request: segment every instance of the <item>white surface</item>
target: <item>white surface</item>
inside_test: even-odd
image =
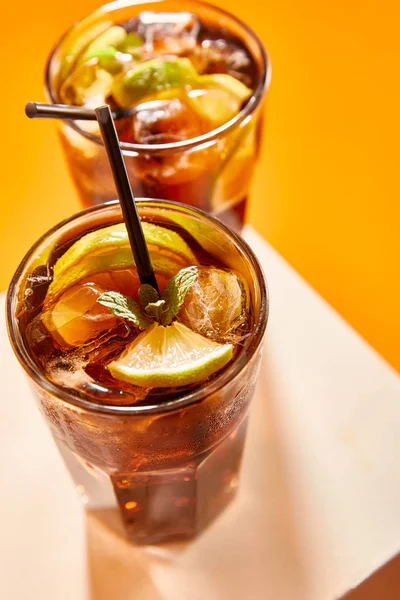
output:
[[[93,521],[85,522],[75,493],[7,341],[3,317],[0,326],[0,375],[2,394],[0,406],[0,457],[1,479],[0,522],[0,597],[9,600],[232,600],[335,600],[400,550],[400,385],[398,375],[258,236],[249,229],[247,237],[260,258],[269,281],[271,296],[271,312],[261,376],[253,408],[239,496],[226,512],[194,543],[171,547],[139,549],[127,545]]]

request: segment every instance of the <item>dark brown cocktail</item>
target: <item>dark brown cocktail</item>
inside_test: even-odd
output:
[[[171,199],[200,208],[219,217],[238,231],[243,225],[250,182],[258,154],[261,130],[261,110],[270,72],[263,46],[253,32],[231,15],[215,7],[192,0],[188,2],[162,0],[154,3],[130,4],[116,2],[104,6],[71,28],[58,44],[49,62],[47,73],[47,93],[52,102],[96,107],[107,102],[115,109],[116,124],[132,186],[136,196]],[[84,205],[88,206],[109,200],[117,196],[96,123],[79,121],[60,124],[59,131],[71,173]]]
[[[261,345],[267,318],[267,298],[262,272],[253,254],[244,241],[215,220],[188,207],[162,201],[138,201],[138,206],[160,293],[140,285],[118,203],[86,210],[53,229],[32,248],[19,268],[10,287],[8,299],[8,325],[13,348],[29,376],[43,414],[87,508],[114,525],[119,522],[127,536],[137,543],[151,543],[196,534],[231,500],[237,487],[249,406],[252,399],[261,357]]]

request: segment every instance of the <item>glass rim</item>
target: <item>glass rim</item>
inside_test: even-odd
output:
[[[224,136],[243,122],[256,110],[267,92],[271,78],[271,64],[267,50],[254,30],[240,19],[228,11],[203,0],[190,0],[187,4],[191,4],[208,7],[236,22],[257,44],[262,60],[262,68],[259,82],[251,97],[238,114],[222,125],[202,135],[177,142],[158,144],[139,144],[124,142],[120,142],[120,146],[123,151],[140,154],[145,153],[171,153],[213,143],[218,138]],[[80,23],[91,15],[111,12],[118,9],[143,4],[161,4],[166,0],[115,0],[101,6],[84,17],[71,26],[59,39],[48,57],[45,68],[45,90],[52,103],[57,104],[58,100],[50,81],[50,74],[52,61],[61,44],[72,31],[79,27]],[[101,137],[84,130],[74,120],[65,120],[64,124],[83,136],[99,145],[102,145]]]
[[[188,205],[162,199],[137,198],[138,207],[150,207],[155,204],[175,210],[182,208],[186,212],[190,211],[203,219],[205,218],[224,232],[239,246],[246,256],[255,274],[260,294],[260,303],[258,320],[251,334],[250,342],[246,352],[242,352],[239,357],[208,384],[175,399],[162,403],[137,406],[133,405],[110,405],[97,403],[91,400],[82,398],[78,393],[62,387],[52,382],[42,373],[22,342],[19,327],[14,315],[13,307],[16,289],[23,273],[28,263],[34,256],[37,250],[47,238],[74,221],[86,215],[119,205],[119,200],[114,200],[82,210],[58,223],[42,235],[26,254],[20,263],[12,279],[7,292],[6,305],[7,328],[10,341],[15,354],[28,376],[42,389],[66,403],[91,412],[125,416],[138,416],[148,414],[161,414],[182,408],[202,401],[207,397],[216,393],[240,374],[255,354],[263,340],[269,314],[269,297],[267,284],[260,264],[253,251],[244,239],[226,226],[219,220],[199,209]]]

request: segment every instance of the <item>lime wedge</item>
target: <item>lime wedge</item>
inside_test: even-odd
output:
[[[90,43],[83,54],[79,58],[77,62],[79,65],[94,57],[97,57],[99,52],[100,52],[106,48],[113,47],[116,51],[116,47],[123,43],[128,34],[122,26],[112,26],[100,34],[95,40]]]
[[[219,344],[194,332],[183,324],[176,322],[166,327],[156,324],[138,336],[119,358],[108,365],[109,370],[113,377],[140,387],[156,388],[161,387],[178,387],[200,382],[205,380],[214,373],[221,369],[232,359],[233,349],[232,344]]]
[[[85,62],[86,62],[95,58],[101,63],[103,61],[110,61],[116,57],[117,51],[116,47],[109,45],[111,46],[106,46],[88,51],[85,54]]]
[[[209,120],[216,127],[228,121],[238,113],[244,101],[251,96],[252,90],[248,88],[242,83],[233,77],[225,74],[214,74],[212,75],[203,75],[198,77],[196,85],[193,89],[188,92],[188,98],[189,102],[193,108],[200,116]]]
[[[211,197],[211,204],[214,214],[218,217],[218,212],[227,208],[227,198],[231,206],[238,202],[247,195],[250,185],[253,172],[254,161],[257,154],[257,118],[253,117],[250,121],[231,134],[230,145],[224,162],[217,178]]]
[[[121,43],[119,43],[117,48],[120,52],[132,54],[136,54],[137,50],[143,45],[144,41],[142,37],[138,33],[132,32],[128,33]]]
[[[53,280],[49,287],[45,301],[46,307],[55,301],[64,290],[81,280],[97,273],[114,269],[131,268],[135,265],[129,242],[127,231],[124,222],[104,228],[96,230],[82,237],[69,248],[54,265]],[[197,260],[189,247],[179,234],[163,227],[146,222],[141,222],[155,272],[169,278],[173,276],[182,268],[197,264]]]
[[[214,88],[216,89],[197,89],[191,90],[188,94],[188,102],[199,116],[208,120],[216,127],[228,121],[236,115],[240,108],[241,104],[235,96],[225,90]]]
[[[73,70],[63,83],[60,89],[60,94],[63,101],[69,104],[83,105],[94,101],[96,106],[104,103],[106,98],[110,92],[113,84],[113,78],[111,74],[99,66],[97,58],[85,63]]]
[[[185,58],[156,58],[144,62],[131,69],[128,73],[121,78],[117,79],[113,87],[112,94],[117,103],[122,107],[129,108],[146,96],[156,93],[165,89],[180,87],[194,83],[198,77],[197,73],[189,59]]]
[[[104,32],[108,30],[113,23],[110,21],[95,24],[95,15],[92,15],[80,23],[81,30],[79,35],[67,49],[64,56],[61,61],[58,77],[56,78],[60,85],[70,73],[80,54]]]
[[[200,87],[207,89],[217,88],[228,92],[234,96],[242,103],[252,95],[252,90],[246,86],[240,81],[234,77],[227,74],[221,74],[212,74],[199,76],[197,81]]]
[[[235,271],[241,274],[245,277],[247,272],[244,261],[241,255],[238,251],[234,241],[223,232],[208,222],[195,218],[191,215],[184,212],[171,212],[168,216],[169,219],[179,225],[185,230],[197,241],[199,245],[211,255],[221,261],[226,267]]]

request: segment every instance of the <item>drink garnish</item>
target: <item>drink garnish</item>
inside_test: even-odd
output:
[[[111,291],[102,293],[98,298],[97,302],[106,307],[111,311],[111,313],[120,318],[123,318],[134,324],[138,329],[146,329],[151,326],[153,322],[146,316],[138,303],[134,299],[119,292]]]
[[[162,294],[162,298],[165,302],[165,306],[162,311],[160,323],[165,326],[170,324],[181,308],[191,288],[197,280],[198,276],[198,271],[197,267],[192,266],[181,270],[173,277],[168,282]]]
[[[77,39],[74,39],[73,43],[68,47],[62,60],[59,69],[59,80],[60,82],[64,81],[66,77],[68,77],[73,67],[74,67],[79,56],[89,45],[110,28],[111,22],[106,21],[96,25],[82,33]]]
[[[101,304],[108,307],[114,315],[124,318],[132,322],[139,328],[144,329],[149,327],[156,321],[164,327],[170,325],[172,321],[178,313],[184,303],[191,288],[197,279],[198,275],[198,269],[194,266],[182,269],[173,277],[169,280],[161,296],[157,292],[151,285],[145,284],[141,285],[138,292],[140,304],[133,299],[118,292],[112,291],[105,292],[96,300]]]
[[[163,58],[159,57],[145,61],[135,66],[124,75],[117,78],[111,91],[114,100],[123,108],[130,108],[146,97],[163,98],[165,93],[177,88],[187,88],[187,100],[200,116],[209,120],[216,126],[225,122],[238,113],[244,101],[252,95],[252,90],[230,75],[224,74],[199,75],[193,65],[188,58]]]
[[[118,359],[106,366],[114,378],[142,387],[156,388],[161,387],[175,387],[189,385],[203,381],[222,368],[233,358],[233,345],[217,343],[196,333],[181,323],[175,321],[170,325],[165,327],[155,322],[150,328],[139,335]]]
[[[188,102],[196,112],[201,117],[209,120],[215,128],[232,119],[239,111],[244,101],[252,95],[252,91],[242,83],[230,75],[224,74],[213,74],[211,75],[202,75],[197,78],[197,82],[187,94]]]
[[[122,26],[114,25],[102,33],[90,43],[83,54],[79,58],[77,64],[79,65],[91,59],[100,55],[105,49],[111,49],[116,52],[124,42],[127,36],[127,32]]]
[[[112,91],[112,95],[116,102],[122,107],[128,108],[134,105],[142,98],[166,89],[181,87],[192,84],[196,81],[197,76],[197,72],[191,62],[188,58],[169,57],[167,58],[156,58],[146,61],[135,66],[122,77],[118,78],[115,82]]]
[[[198,81],[205,89],[220,89],[230,93],[239,99],[241,103],[248,99],[252,94],[252,90],[245,85],[240,81],[231,75],[223,73],[216,73],[212,74],[206,74],[199,76]]]
[[[83,35],[81,40],[68,52],[60,72],[64,75],[59,77],[60,95],[63,102],[73,106],[83,105],[88,109],[103,103],[111,103],[114,108],[113,118],[133,116],[133,131],[123,131],[130,138],[124,140],[139,144],[168,143],[162,136],[146,141],[136,133],[137,106],[146,101],[155,101],[179,99],[190,112],[195,113],[202,122],[201,132],[188,128],[179,129],[180,113],[172,117],[170,125],[178,141],[190,139],[219,127],[237,115],[246,101],[252,96],[252,90],[240,80],[240,73],[233,68],[229,72],[215,72],[216,65],[204,63],[196,58],[197,38],[199,23],[193,15],[188,15],[187,21],[182,21],[180,12],[179,21],[168,24],[165,20],[166,13],[160,13],[160,22],[147,21],[147,13],[142,13],[146,18],[140,33],[135,31],[128,32],[122,25],[101,26],[95,30],[96,35]],[[217,62],[223,61],[224,49],[212,44],[201,46],[206,54],[210,51],[221,55]],[[55,111],[50,106],[47,116],[42,110],[28,116],[44,116],[66,118],[62,111]],[[239,59],[238,49],[232,51],[235,65],[247,63]],[[166,107],[160,106],[159,115],[165,114]],[[73,112],[71,118],[80,119],[80,114]],[[165,36],[176,42],[170,46]],[[155,111],[149,122],[158,117]],[[157,13],[152,13],[151,19],[156,18]],[[178,30],[183,34],[183,38],[179,37]],[[207,64],[212,70],[207,72]],[[87,112],[84,120],[89,120]],[[223,71],[223,64],[219,68]]]
[[[53,281],[49,287],[45,302],[46,307],[52,303],[70,286],[91,275],[113,269],[130,268],[135,266],[133,255],[129,244],[128,234],[124,222],[96,230],[85,235],[76,242],[59,258],[54,267]],[[142,227],[154,269],[158,273],[170,277],[176,274],[181,268],[197,263],[196,259],[188,245],[178,233],[157,225],[147,222],[143,222]]]
[[[234,345],[217,343],[193,331],[185,325],[173,320],[178,314],[198,276],[198,268],[192,266],[181,270],[169,281],[160,297],[154,288],[145,284],[139,288],[140,303],[117,292],[105,292],[96,301],[108,307],[114,315],[124,318],[144,330],[121,355],[118,359],[106,366],[114,378],[142,387],[163,387],[188,385],[204,380],[222,368],[232,359]]]
[[[140,47],[143,46],[144,41],[142,37],[138,33],[134,32],[129,32],[123,40],[118,46],[117,49],[121,52],[130,54],[135,57],[135,55]],[[137,54],[138,58],[141,54]]]

